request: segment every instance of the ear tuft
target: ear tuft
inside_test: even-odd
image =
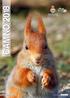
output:
[[[38,32],[41,33],[46,33],[46,30],[41,16],[39,14],[38,19]]]
[[[31,32],[31,26],[32,14],[29,14],[27,17],[26,22],[25,29],[24,27],[24,32]]]

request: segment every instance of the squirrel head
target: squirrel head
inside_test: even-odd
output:
[[[32,15],[31,14],[27,17],[26,24],[24,30],[24,47],[26,50],[26,52],[27,50],[33,63],[36,63],[34,64],[39,65],[40,61],[41,58],[43,53],[45,52],[48,47],[46,37],[46,31],[43,23],[42,18],[39,14],[38,19],[38,31],[36,32],[33,31],[31,25]]]

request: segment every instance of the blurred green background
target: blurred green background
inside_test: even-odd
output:
[[[50,48],[54,55],[56,61],[56,65],[60,80],[60,86],[61,88],[69,83],[70,83],[70,12],[69,8],[70,6],[64,3],[59,3],[59,5],[56,1],[54,4],[56,11],[56,12],[52,14],[51,12],[50,14],[50,9],[52,5],[50,4],[46,6],[41,7],[39,8],[35,6],[34,8],[31,6],[29,6],[25,7],[24,4],[21,6],[17,6],[17,3],[13,4],[12,3],[11,16],[11,55],[10,57],[6,57],[4,58],[0,56],[0,90],[3,90],[5,86],[4,87],[5,83],[5,79],[6,80],[8,75],[11,71],[13,67],[14,67],[16,63],[16,59],[18,52],[19,50],[20,52],[23,42],[23,32],[26,19],[26,15],[27,16],[29,12],[39,12],[42,16],[44,23],[47,32],[46,35],[48,42],[48,44]],[[0,11],[0,50],[2,47],[2,43],[1,45],[2,39],[2,11]],[[61,11],[59,13],[58,10],[60,8],[65,8],[66,10],[66,12],[65,13]]]

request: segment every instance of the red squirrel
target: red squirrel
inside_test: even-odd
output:
[[[13,69],[11,73],[8,78],[8,79],[6,83],[6,98],[57,98],[56,95],[57,97],[58,87],[58,76],[56,71],[55,62],[53,55],[50,49],[49,48],[47,41],[46,34],[45,26],[44,26],[41,15],[38,15],[38,31],[36,32],[35,33],[32,29],[31,23],[32,19],[32,15],[31,14],[27,16],[26,24],[24,30],[24,38],[23,47],[21,51],[20,51],[18,55],[16,64]]]

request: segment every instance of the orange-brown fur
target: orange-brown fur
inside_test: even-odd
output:
[[[6,87],[6,98],[30,98],[32,97],[25,97],[27,96],[23,93],[21,91],[23,88],[23,91],[32,87],[36,88],[35,84],[36,86],[38,82],[37,78],[41,77],[41,82],[42,88],[47,88],[45,89],[51,90],[57,86],[58,84],[58,80],[57,76],[56,71],[54,60],[54,59],[50,50],[48,47],[47,41],[46,38],[46,33],[45,33],[46,31],[43,24],[42,20],[40,16],[38,18],[38,30],[37,32],[33,32],[31,28],[31,20],[32,16],[30,14],[27,19],[26,25],[24,31],[24,39],[23,48],[19,54],[18,55],[17,59],[17,63],[11,74],[8,79]],[[40,74],[35,70],[34,71],[35,67],[40,69],[41,68],[42,68]],[[28,67],[28,63],[32,65],[31,66],[34,68]],[[32,98],[35,98],[35,96],[31,95],[33,96]],[[45,98],[44,96],[42,97],[41,95],[41,98]],[[47,64],[47,66],[43,66],[45,65]],[[37,75],[38,73],[39,77]],[[29,90],[28,93],[30,92]],[[48,63],[47,61],[48,59]],[[40,98],[39,96],[38,98]],[[51,98],[53,98],[52,96]],[[11,86],[12,85],[14,86]],[[20,90],[19,89],[20,87]],[[11,95],[12,94],[14,95]]]
[[[17,66],[15,70],[16,75],[14,76],[13,77],[13,81],[18,85],[25,88],[26,87],[27,87],[33,84],[35,81],[34,79],[31,81],[28,79],[33,77],[30,76],[34,73],[29,69],[27,68],[22,68],[18,66]],[[29,76],[29,77],[28,78],[28,76]]]

